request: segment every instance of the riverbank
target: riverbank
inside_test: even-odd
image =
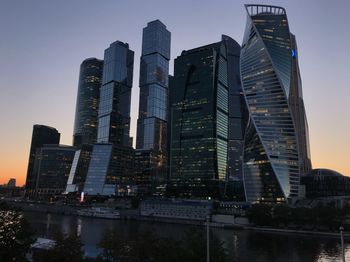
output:
[[[339,232],[320,231],[310,230],[305,230],[282,228],[260,227],[249,225],[241,224],[210,222],[210,227],[237,230],[245,230],[268,233],[283,234],[289,234],[307,236],[317,236],[335,238],[339,238]],[[53,204],[41,203],[33,203],[9,201],[8,202],[11,206],[22,209],[23,211],[30,212],[51,213],[55,214],[73,216],[78,216],[77,211],[80,208],[65,205],[59,206]],[[148,217],[139,215],[138,210],[134,209],[135,210],[120,210],[120,220],[124,220],[139,221],[153,223],[179,224],[183,225],[206,226],[206,222],[199,220],[190,220],[162,217]],[[343,234],[345,239],[350,239],[350,233],[344,232]]]
[[[276,228],[257,227],[255,226],[244,226],[243,230],[249,230],[259,232],[269,233],[284,234],[290,234],[306,236],[319,236],[326,237],[339,238],[341,233],[337,232],[315,231],[307,230],[284,229]],[[344,232],[343,237],[347,239],[350,239],[350,233]]]

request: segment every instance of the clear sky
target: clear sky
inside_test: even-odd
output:
[[[17,178],[18,184],[23,184],[25,180],[33,124],[42,124],[52,126],[60,131],[62,144],[71,144],[80,63],[86,58],[91,57],[103,58],[103,52],[115,39],[129,43],[131,49],[135,51],[134,78],[131,111],[131,133],[135,138],[139,96],[138,79],[142,32],[142,28],[151,20],[160,19],[172,33],[171,59],[176,58],[184,50],[219,41],[222,34],[228,34],[241,44],[246,21],[244,3],[262,3],[282,6],[286,8],[291,32],[295,33],[298,43],[300,65],[304,97],[309,124],[313,167],[326,167],[350,176],[349,152],[350,148],[350,65],[350,35],[349,20],[350,0],[329,0],[257,1],[246,2],[238,0],[111,0],[0,0],[0,170],[0,183],[6,183],[10,177]],[[173,73],[173,62],[171,62],[170,73]]]

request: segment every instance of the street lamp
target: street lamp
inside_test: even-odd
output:
[[[210,246],[209,239],[209,223],[210,217],[209,214],[206,218],[207,226],[206,224],[207,228],[207,262],[210,262],[210,255],[209,250]]]
[[[339,227],[341,240],[342,257],[342,261],[345,262],[345,257],[344,246],[343,231],[344,230],[343,226],[341,226]]]

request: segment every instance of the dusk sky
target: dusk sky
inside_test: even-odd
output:
[[[172,34],[170,73],[173,73],[173,60],[184,50],[219,41],[222,33],[228,35],[241,44],[246,22],[245,3],[261,3],[282,6],[286,8],[290,29],[296,36],[299,52],[299,59],[305,104],[309,125],[313,168],[323,167],[333,169],[350,177],[349,153],[350,149],[350,26],[349,19],[350,1],[344,0],[258,1],[220,0],[216,1],[204,0],[178,0],[174,1],[160,0],[105,0],[101,1],[85,0],[68,1],[60,0],[0,0],[0,130],[0,184],[7,182],[9,178],[16,178],[19,186],[25,182],[33,124],[42,124],[56,127],[61,134],[61,144],[71,145],[80,63],[89,56],[103,59],[103,51],[115,40],[127,42],[135,54],[131,112],[131,133],[135,141],[138,112],[139,90],[138,85],[142,30],[150,20],[160,19]]]

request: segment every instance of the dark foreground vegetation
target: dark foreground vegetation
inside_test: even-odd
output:
[[[274,206],[262,204],[255,204],[248,210],[246,214],[250,222],[258,226],[285,227],[299,229],[329,231],[338,231],[341,224],[346,230],[350,230],[350,225],[348,225],[348,216],[350,219],[350,206],[347,206],[342,209],[338,209],[331,205],[319,205],[313,208],[297,207],[292,207],[285,205],[276,205]]]

